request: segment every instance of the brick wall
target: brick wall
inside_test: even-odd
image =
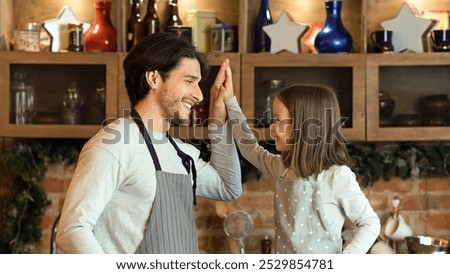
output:
[[[400,213],[416,234],[423,234],[450,238],[450,177],[444,178],[422,178],[416,181],[408,180],[404,181],[397,178],[387,181],[380,181],[363,188],[371,203],[379,215],[383,224],[387,219],[392,209],[391,201],[394,196],[398,196],[401,200]],[[198,229],[199,242],[201,251],[207,253],[227,253],[239,251],[235,240],[230,240],[225,234],[223,228],[224,216],[237,209],[244,210],[252,216],[254,223],[254,228],[248,238],[244,241],[247,253],[260,253],[261,246],[260,242],[267,234],[272,240],[273,236],[273,202],[274,183],[264,179],[258,180],[250,180],[244,184],[244,193],[242,197],[231,203],[223,203],[200,199],[195,210],[195,216]],[[36,246],[36,253],[49,253],[50,237],[53,223],[62,206],[66,191],[75,167],[62,164],[50,164],[43,185],[52,201],[52,205],[48,209],[42,221],[43,237],[42,242]]]

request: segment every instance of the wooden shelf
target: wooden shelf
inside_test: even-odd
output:
[[[302,46],[302,54],[281,53],[277,54],[253,54],[253,24],[259,9],[260,0],[227,0],[218,2],[214,0],[198,1],[180,1],[179,11],[181,19],[185,22],[188,9],[215,10],[217,21],[232,25],[238,25],[239,39],[239,53],[207,53],[213,71],[203,87],[205,105],[209,105],[209,89],[216,71],[224,58],[229,58],[232,66],[235,93],[247,117],[255,117],[255,108],[260,108],[257,101],[265,96],[262,81],[281,77],[286,85],[302,82],[315,82],[329,85],[336,90],[341,106],[342,115],[350,117],[349,124],[343,130],[345,137],[351,141],[401,141],[450,140],[449,127],[379,127],[378,94],[380,90],[390,91],[396,100],[397,106],[394,113],[406,110],[411,102],[424,95],[438,93],[450,95],[450,84],[448,80],[450,61],[450,53],[394,54],[390,55],[372,54],[372,43],[369,36],[372,31],[381,29],[381,22],[395,17],[403,4],[403,0],[382,1],[376,0],[347,0],[343,5],[341,14],[344,25],[353,37],[353,48],[350,54],[328,54],[314,55],[307,53],[308,49]],[[119,53],[36,53],[0,52],[0,90],[3,100],[0,104],[0,136],[23,137],[55,137],[80,138],[91,137],[99,128],[95,125],[20,125],[10,124],[10,66],[15,64],[21,66],[33,65],[66,66],[79,65],[106,66],[106,78],[108,97],[106,105],[106,117],[111,118],[127,116],[129,112],[129,104],[124,85],[122,62],[126,55],[124,48],[126,21],[130,13],[129,1],[112,0],[111,20],[118,33]],[[48,19],[55,18],[64,5],[64,0],[42,0],[37,9],[24,0],[5,0],[0,11],[0,34],[4,34],[7,39],[11,38],[15,26],[34,21],[40,23]],[[325,21],[326,14],[324,1],[312,1],[270,0],[270,9],[275,23],[283,10],[288,9],[298,23],[307,24]],[[79,20],[92,23],[96,13],[91,0],[81,0],[71,7]],[[416,7],[421,11],[443,9],[450,9],[448,0],[416,1]],[[172,129],[181,138],[207,138],[202,128],[187,128]],[[167,1],[158,1],[158,12],[161,22],[165,23],[167,16]],[[260,139],[271,139],[267,128],[254,128]],[[145,0],[141,12],[145,15],[147,2]]]

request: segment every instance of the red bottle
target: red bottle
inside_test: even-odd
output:
[[[111,2],[109,1],[96,1],[94,6],[96,10],[95,20],[93,25],[86,34],[84,40],[86,51],[113,52],[117,52],[117,35],[116,31],[111,22],[110,18]]]

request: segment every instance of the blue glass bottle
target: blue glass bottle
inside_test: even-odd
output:
[[[269,7],[269,0],[262,0],[261,3],[259,12],[256,18],[254,35],[255,39],[255,52],[270,52],[271,40],[269,36],[263,31],[263,26],[272,24],[273,22]]]
[[[352,48],[352,38],[348,31],[347,31],[342,23],[341,16],[342,0],[335,0],[333,1],[326,1],[325,4],[327,15],[326,21],[324,26],[320,32],[317,35],[315,39],[315,46],[319,53],[328,53],[349,52]]]

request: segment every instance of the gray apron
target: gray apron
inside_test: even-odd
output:
[[[274,208],[276,217],[275,230],[275,247],[276,253],[286,253],[291,254],[295,253],[304,254],[333,254],[340,253],[342,248],[342,240],[340,235],[333,234],[326,217],[323,207],[319,182],[311,177],[310,180],[296,179],[294,181],[281,178],[276,182],[276,191]]]
[[[155,199],[150,212],[147,226],[144,232],[144,236],[135,253],[140,254],[190,254],[199,253],[197,239],[195,222],[194,222],[192,201],[195,205],[196,172],[193,159],[179,149],[174,140],[167,134],[168,139],[177,151],[177,155],[181,158],[183,164],[189,174],[176,174],[162,171],[157,155],[147,131],[138,113],[133,109],[131,116],[137,124],[144,139],[155,166],[157,183],[156,190]]]

